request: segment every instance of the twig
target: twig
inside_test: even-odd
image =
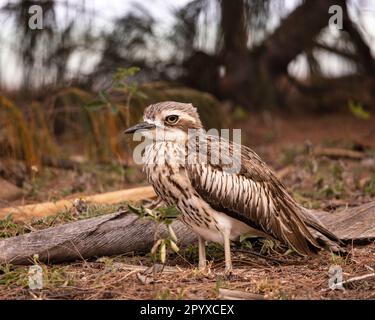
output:
[[[251,255],[265,260],[269,260],[275,262],[279,264],[284,264],[287,262],[276,258],[266,256],[250,251],[242,249],[234,249],[231,251],[236,252],[245,253]]]
[[[237,290],[233,290],[229,289],[219,288],[219,299],[224,300],[265,300],[265,298],[263,295],[252,293]]]
[[[343,288],[343,286],[359,281],[372,278],[375,278],[375,273],[370,273],[372,274],[368,274],[351,278],[347,280],[340,282],[338,282],[335,286],[335,288]],[[331,289],[327,289],[329,288],[321,290],[325,292],[330,290]]]
[[[340,283],[337,284],[339,285],[343,285],[351,283],[358,281],[364,280],[366,279],[375,278],[375,273],[370,273],[372,274],[368,274],[360,276],[354,277]]]
[[[336,148],[316,148],[313,153],[314,155],[319,156],[326,156],[332,158],[349,158],[355,160],[360,160],[364,158],[366,155],[362,152],[355,151],[351,150]]]

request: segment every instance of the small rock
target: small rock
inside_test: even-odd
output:
[[[16,200],[22,197],[23,196],[23,192],[22,189],[21,189],[7,181],[1,178],[0,179],[0,200],[11,201]]]

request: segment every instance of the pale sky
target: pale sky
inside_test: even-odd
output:
[[[181,7],[191,0],[86,0],[86,8],[97,13],[94,26],[97,32],[112,27],[111,21],[115,18],[123,16],[135,5],[140,5],[146,8],[158,22],[158,32],[162,33],[168,30],[174,21],[172,11]],[[12,36],[12,28],[11,21],[2,22],[2,28],[0,32],[0,43],[2,44],[0,48],[0,76],[3,82],[11,85],[19,83],[20,75],[20,70],[12,50],[12,46],[16,46],[15,40]],[[365,31],[365,38],[370,45],[373,53],[375,56],[375,0],[351,0],[349,6],[351,14],[357,22],[358,20],[356,13],[359,9],[361,18],[360,24]],[[325,54],[320,56],[324,70],[329,75],[335,75],[350,72],[350,67],[344,65],[335,57],[330,54]],[[81,6],[82,0],[58,0],[59,6],[57,12],[57,20],[61,22],[66,20],[67,15],[76,15],[75,10],[66,11],[64,3]],[[296,76],[303,77],[306,75],[306,65],[302,56],[300,56],[289,66],[289,70]],[[285,15],[293,10],[302,0],[284,0]],[[327,34],[325,38],[329,41],[334,41],[335,36],[334,32]],[[271,29],[279,23],[279,18],[275,17],[270,23]],[[7,0],[0,0],[0,7],[7,3]],[[202,44],[208,48],[206,40],[201,40]],[[87,68],[91,67],[93,63],[90,63]],[[278,5],[275,0],[274,5]],[[279,8],[274,8],[275,12]],[[210,38],[210,30],[208,30],[209,36]],[[212,35],[215,30],[211,30]]]

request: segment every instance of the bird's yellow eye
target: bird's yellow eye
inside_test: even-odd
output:
[[[178,122],[179,118],[177,115],[170,115],[166,117],[165,120],[167,124],[176,124]]]

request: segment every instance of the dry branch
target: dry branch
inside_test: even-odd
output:
[[[342,285],[346,285],[350,284],[364,280],[373,279],[375,279],[375,273],[370,273],[372,274],[368,274],[351,278],[340,283],[338,283]]]
[[[264,296],[260,294],[252,293],[236,290],[235,290],[220,288],[219,291],[219,299],[224,300],[265,300]]]
[[[60,211],[72,208],[74,199],[69,200],[61,200],[54,202],[48,202],[36,204],[32,204],[23,206],[11,207],[0,209],[0,218],[3,218],[12,213],[13,220],[17,222],[22,222],[29,221],[33,218],[40,218],[53,215]],[[150,186],[142,187],[117,191],[100,194],[89,196],[83,196],[79,198],[89,203],[110,204],[118,203],[124,201],[139,201],[147,198],[151,198],[155,197],[154,189]]]
[[[135,215],[122,211],[111,214],[65,224],[39,231],[7,239],[0,241],[0,263],[26,264],[30,262],[33,255],[38,253],[40,261],[47,263],[69,261],[94,257],[124,254],[133,252],[142,253],[148,252],[154,243],[156,226],[151,220],[142,219]],[[314,211],[311,212],[333,232],[343,240],[357,242],[373,241],[375,237],[375,201],[355,208],[349,208],[331,213]],[[181,221],[174,221],[172,226],[179,240],[179,245],[183,247],[196,241],[196,237]],[[168,233],[164,225],[160,225],[158,232],[161,237],[166,237]]]
[[[355,160],[360,160],[364,158],[365,154],[362,152],[344,149],[336,148],[316,148],[318,149],[314,150],[314,155],[319,156],[325,156],[336,159],[339,158],[347,158]]]

